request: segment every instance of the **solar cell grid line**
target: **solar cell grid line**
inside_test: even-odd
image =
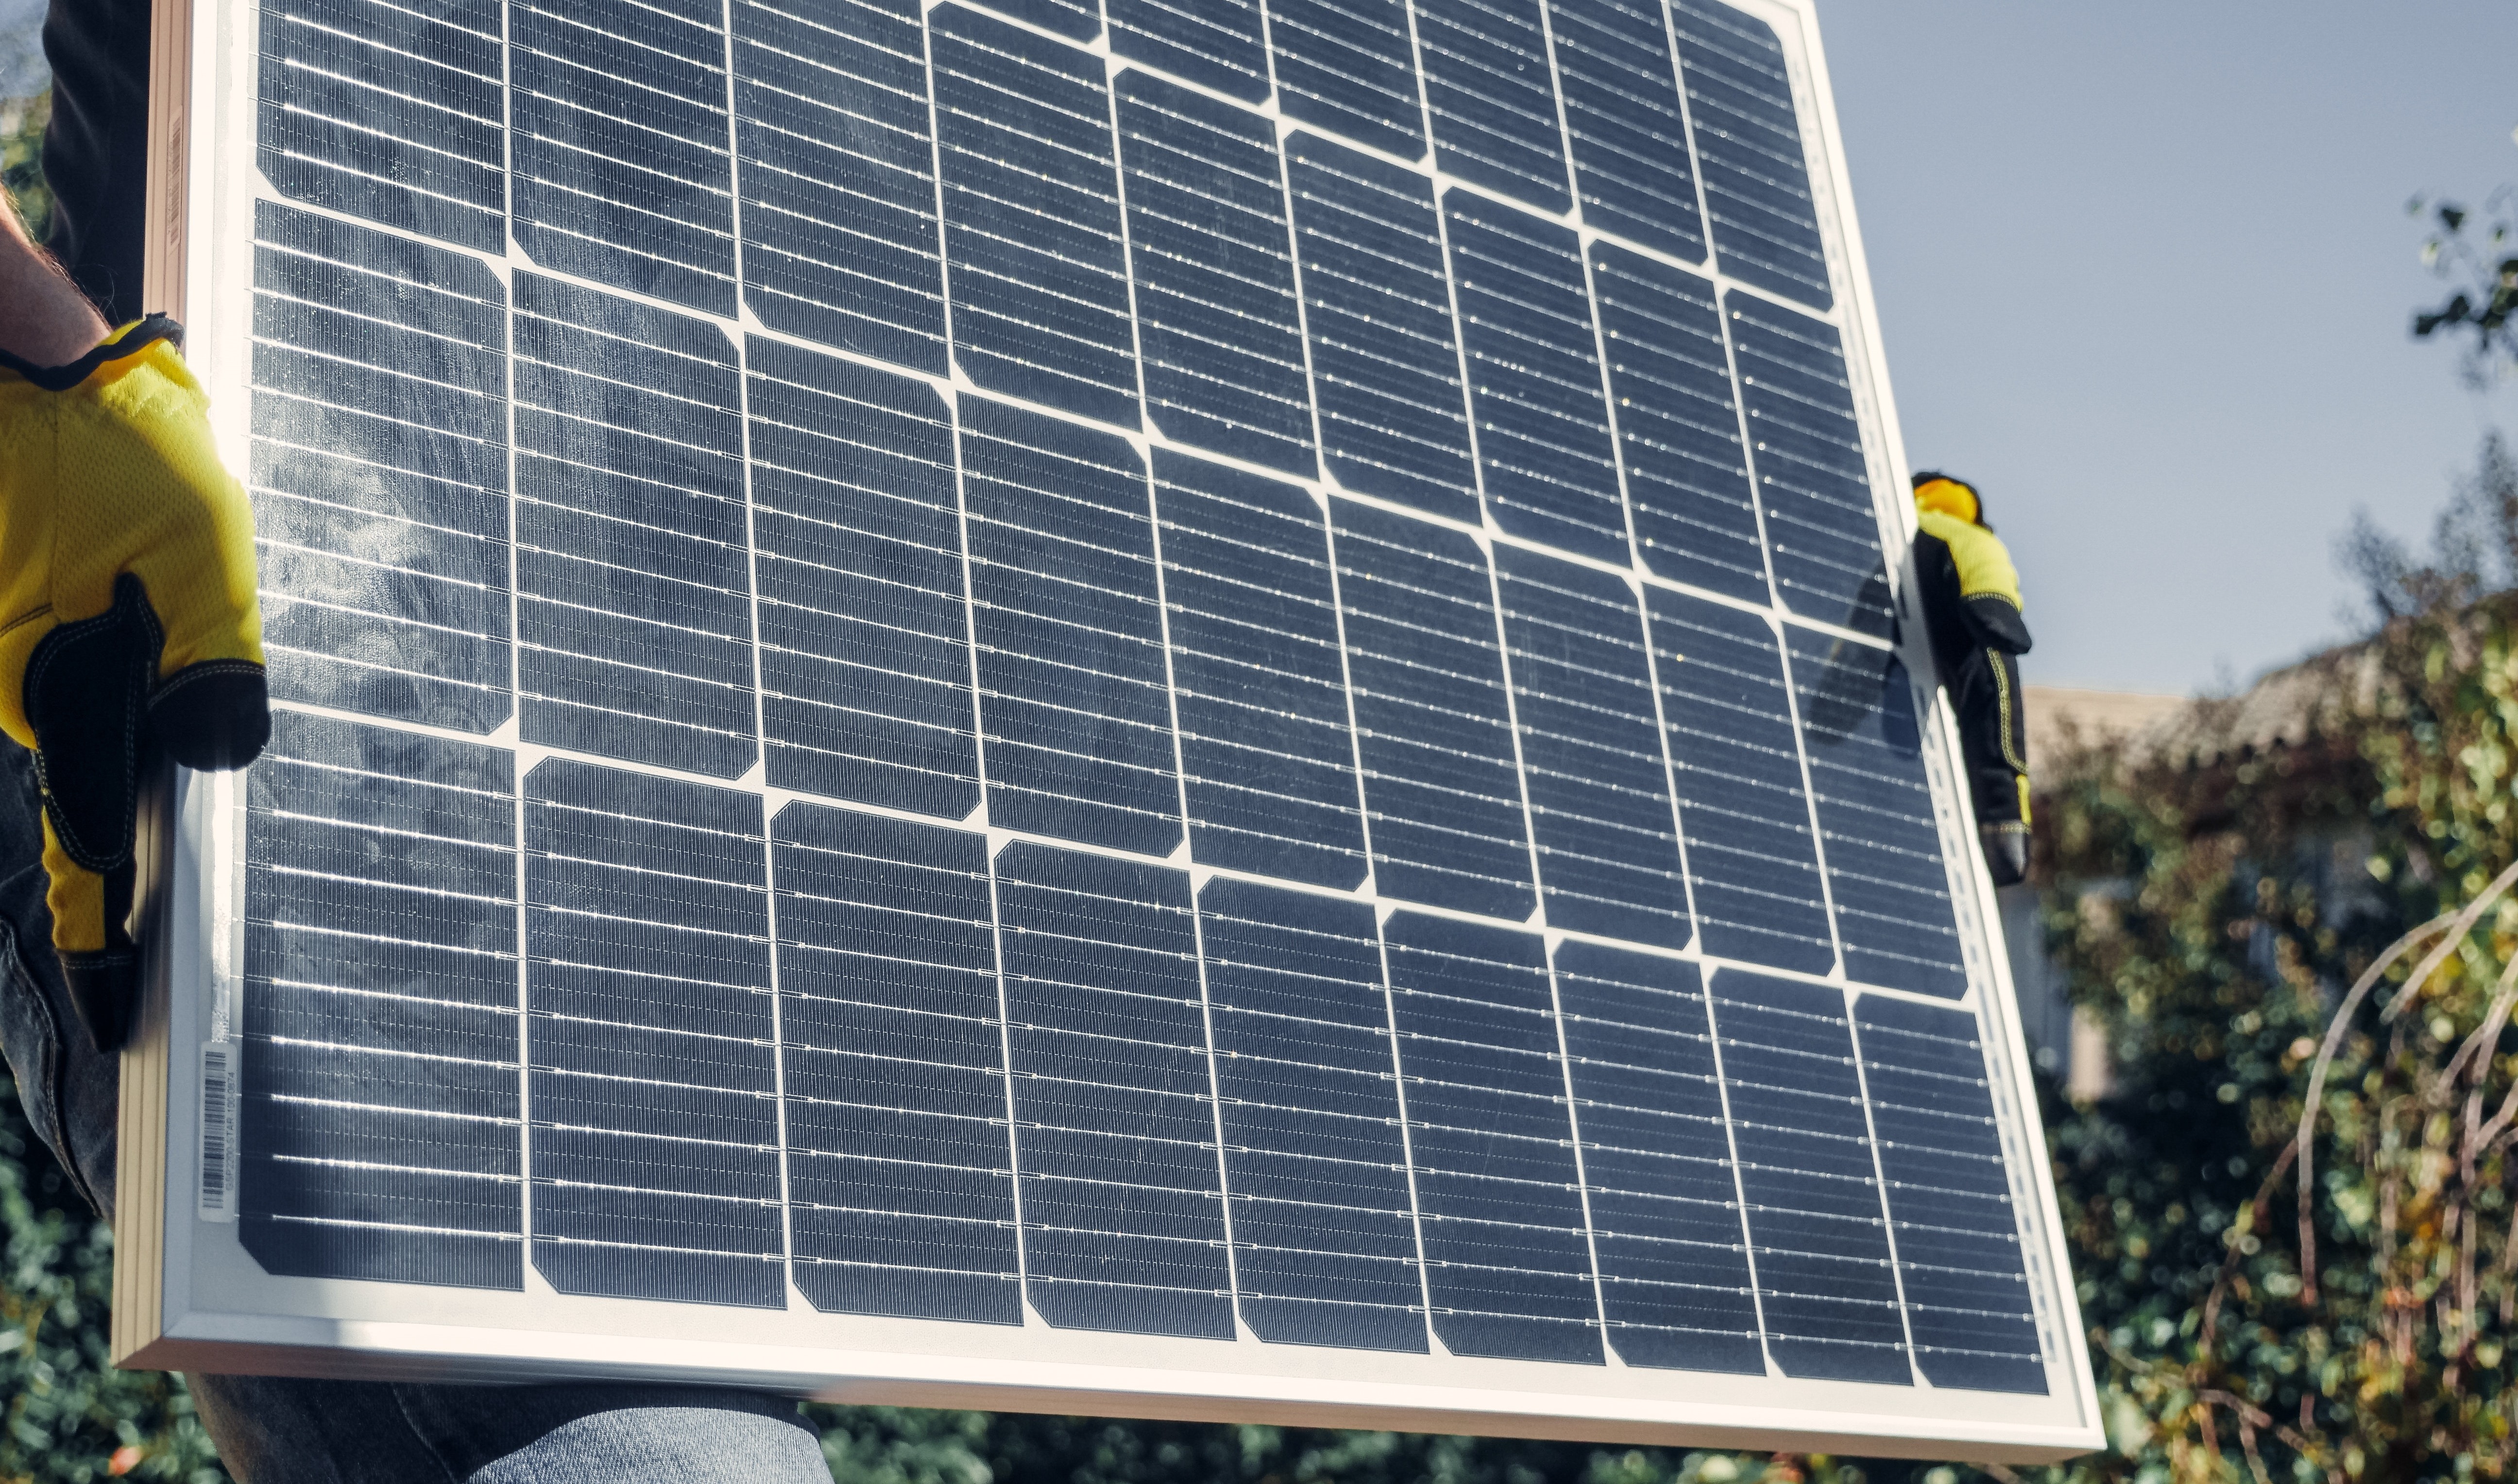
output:
[[[1498,191],[1554,215],[1573,207],[1541,0],[1411,0],[1426,100],[1438,165],[1451,175]]]
[[[966,817],[980,802],[962,539],[950,408],[931,385],[757,337],[748,344],[748,416],[760,608],[765,778],[769,785],[951,819]]]
[[[1877,509],[1841,335],[1826,323],[1733,291],[1724,297],[1778,596],[1788,608],[1804,616],[1885,637],[1891,622]]]
[[[524,1286],[515,815],[511,762],[503,750],[280,709],[263,759],[246,777],[239,1241],[267,1273],[519,1291]]]
[[[1299,130],[1287,137],[1284,148],[1324,468],[1340,487],[1471,524],[1481,522],[1457,337],[1434,195],[1426,178]]]
[[[1241,1319],[1265,1342],[1420,1352],[1429,1349],[1414,1209],[1401,1126],[1390,1021],[1372,907],[1368,904],[1216,876],[1197,892]]]
[[[716,325],[522,272],[514,276],[515,527],[523,741],[722,778],[740,777],[759,760],[741,377],[734,347]]]
[[[1700,970],[1690,961],[1568,939],[1556,948],[1553,963],[1610,1348],[1628,1366],[1758,1375],[1766,1369],[1717,1063]]]
[[[1153,457],[1175,696],[1194,860],[1208,865],[1340,889],[1359,887],[1368,868],[1325,525],[1320,505],[1301,488],[1157,448]]]
[[[497,0],[461,0],[425,14],[382,0],[276,0],[261,7],[258,45],[259,106],[257,163],[265,179],[282,195],[475,249],[497,252],[503,248],[505,196],[502,15]]]
[[[934,155],[924,27],[916,0],[845,0],[805,9],[771,0],[739,0],[731,7],[743,301],[758,320],[771,329],[941,376],[947,368]]]
[[[954,352],[960,368],[981,387],[1134,430],[1142,424],[1108,86],[1103,60],[947,2],[928,14]]]
[[[1376,894],[1512,920],[1526,918],[1535,908],[1526,815],[1486,556],[1468,535],[1347,500],[1333,499],[1331,520]]]
[[[1623,567],[1632,558],[1580,242],[1575,233],[1454,190],[1445,196],[1446,226],[1475,421],[1475,443],[1488,511],[1502,530]]]
[[[999,13],[1077,42],[1091,42],[1104,35],[1104,20],[1098,0],[984,0],[989,8]]]
[[[1132,68],[1114,83],[1147,420],[1166,438],[1309,478],[1318,472],[1286,208],[1274,127],[1267,119]]]
[[[1139,61],[1188,80],[1253,104],[1263,103],[1271,93],[1264,22],[1259,0],[1105,0],[1110,49],[1115,55]]]
[[[1386,917],[1383,933],[1434,1330],[1452,1354],[1603,1365],[1597,1293],[1542,938],[1535,934],[1400,910]]]
[[[1908,673],[1891,650],[1787,624],[1786,635],[1835,915],[1848,979],[1953,998],[1965,996],[1969,985],[1943,844],[1921,750],[1921,732]]]
[[[1182,835],[1176,754],[1147,470],[1134,448],[1119,437],[967,396],[960,401],[961,454],[988,816],[991,825],[1160,857],[1178,848]]]
[[[1711,995],[1759,1290],[1767,1351],[1788,1377],[1912,1384],[1903,1311],[1845,996],[1837,989],[1724,968],[1711,974]]]
[[[1266,0],[1279,107],[1284,116],[1331,132],[1406,160],[1419,160],[1428,153],[1412,25],[1406,0]]]
[[[1707,250],[1674,59],[1659,0],[1547,0],[1553,50],[1577,191],[1585,224],[1692,263],[1703,260]]]
[[[263,201],[256,208],[250,466],[270,684],[275,698],[479,734],[493,731],[512,713],[509,581],[506,291],[480,259]]]
[[[533,1264],[558,1292],[770,1308],[785,1305],[785,1249],[765,848],[760,797],[752,793],[555,758],[541,761],[523,778]]]
[[[1769,618],[1688,595],[1648,587],[1645,602],[1702,951],[1708,955],[1818,974],[1830,973],[1838,961],[1779,644]]]
[[[998,852],[994,865],[1024,1240],[1026,1294],[1052,1327],[1230,1338],[1235,1332],[1213,1094],[1189,872],[1018,841]]]
[[[731,318],[736,311],[732,163],[723,0],[512,0],[508,7],[510,232],[536,266]]]
[[[1694,937],[1687,889],[1640,605],[1634,592],[1619,577],[1545,555],[1498,545],[1495,557],[1526,784],[1547,925],[1679,950]]]
[[[1730,276],[1824,311],[1834,304],[1831,276],[1817,221],[1808,162],[1783,50],[1770,24],[1716,0],[1669,0],[1713,238],[1719,266]]]
[[[1022,1317],[987,847],[985,835],[792,801],[771,821],[795,1283],[817,1310],[1020,1325]]]
[[[1740,411],[1716,299],[1711,285],[1691,275],[1605,241],[1595,241],[1589,253],[1596,309],[1604,346],[1635,546],[1643,567],[1657,575],[1762,606],[1772,600],[1764,544],[1740,428]]]
[[[2049,1389],[2013,1195],[1976,1018],[1968,1012],[1866,994],[1854,1002],[1857,1031],[1898,1255],[1917,1370],[1935,1386],[2044,1395]]]

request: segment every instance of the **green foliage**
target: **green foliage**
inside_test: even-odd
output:
[[[50,229],[53,196],[41,171],[41,141],[50,116],[51,94],[49,88],[30,97],[0,101],[0,185],[33,240],[42,241]]]
[[[2396,614],[2366,649],[2335,657],[2322,677],[2326,725],[2312,742],[2209,764],[2085,755],[2041,806],[2051,923],[2078,1003],[2106,1029],[2121,1076],[2112,1095],[2089,1108],[2049,1110],[2059,1182],[2114,1450],[2062,1471],[2071,1479],[2498,1479],[2518,1474],[2508,1341],[2518,1301],[2508,1153],[2518,1109],[2518,1039],[2507,1028],[2518,982],[2518,907],[2484,900],[2518,854],[2518,605],[2488,593],[2518,553],[2505,452],[2490,445],[2462,517],[2446,523],[2432,559],[2370,566],[2373,609]],[[2381,959],[2402,931],[2472,903],[2481,909],[2467,926],[2436,934],[2437,963]],[[2313,1169],[2304,1203],[2294,1179],[2302,1156]],[[2313,1135],[2298,1136],[2315,1089]]]
[[[2423,263],[2455,285],[2449,299],[2431,310],[2415,312],[2411,324],[2412,335],[2422,339],[2445,333],[2467,340],[2469,378],[2481,382],[2501,371],[2518,352],[2518,256],[2510,252],[2518,227],[2512,220],[2513,197],[2505,188],[2489,198],[2482,217],[2457,202],[2413,198],[2408,209],[2416,217],[2428,216],[2431,230],[2422,246]]]
[[[0,1232],[5,1232],[5,1273],[0,1288],[0,1477],[10,1484],[81,1484],[109,1477],[213,1484],[226,1478],[178,1378],[156,1374],[120,1372],[109,1368],[107,1319],[111,1288],[110,1229],[93,1218],[46,1151],[32,1138],[16,1096],[0,1096]]]

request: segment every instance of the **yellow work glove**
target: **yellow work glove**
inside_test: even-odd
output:
[[[126,326],[72,365],[37,368],[0,352],[0,731],[33,750],[44,801],[45,852],[55,942],[74,1005],[99,1051],[120,1045],[138,986],[138,956],[126,924],[133,899],[136,810],[145,759],[159,753],[194,769],[238,769],[257,756],[270,733],[249,504],[242,488],[221,466],[205,416],[206,398],[182,361],[174,322],[156,317]]]

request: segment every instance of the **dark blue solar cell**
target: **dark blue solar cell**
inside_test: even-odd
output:
[[[1765,1369],[1722,1094],[1700,973],[1688,962],[1568,940],[1557,949],[1554,965],[1610,1346],[1628,1365],[1758,1375]]]
[[[1017,842],[996,857],[999,921],[1029,1300],[1053,1327],[1231,1338],[1235,1333],[1209,1053],[1204,1027],[1189,873]]]
[[[505,289],[479,260],[262,201],[256,205],[251,486],[271,686],[275,697],[478,734],[493,731],[512,713],[508,573]]]
[[[422,11],[378,0],[276,0],[260,9],[258,166],[276,191],[294,198],[489,252],[503,250],[505,202],[502,9],[492,0],[461,0]]]
[[[524,741],[733,779],[759,759],[739,369],[732,345],[715,325],[537,276],[517,274],[513,323],[517,488],[514,517]]]
[[[1292,255],[1275,132],[1267,120],[1133,69],[1115,84],[1148,418],[1167,438],[1309,478],[1317,471]]]
[[[513,770],[507,751],[282,710],[246,788],[240,1243],[272,1274],[520,1290],[524,1284]]]
[[[1682,950],[1692,937],[1685,882],[1639,604],[1626,581],[1590,569],[1503,545],[1495,554],[1547,925]]]
[[[1958,998],[1969,988],[1948,871],[1924,761],[1911,683],[1902,664],[1886,649],[1787,624],[1786,630],[1820,832],[1846,975],[1853,980]]]
[[[778,813],[772,827],[790,1210],[797,1286],[818,1310],[1020,1325],[1021,1313],[1007,1098],[985,836],[795,802]]]
[[[931,12],[930,28],[955,354],[962,369],[980,386],[1135,430],[1141,419],[1108,89],[1101,60],[950,3]]]
[[[1885,586],[1877,579],[1883,566],[1880,524],[1840,334],[1826,323],[1737,293],[1725,298],[1778,593],[1785,606],[1805,616],[1879,635],[1888,632],[1890,620]]]
[[[1324,461],[1328,474],[1344,487],[1472,524],[1480,521],[1454,322],[1431,186],[1425,179],[1314,136],[1296,132],[1285,145]]]
[[[1602,241],[1592,247],[1592,270],[1636,543],[1645,567],[1658,575],[1761,605],[1771,601],[1763,547],[1719,313],[1712,286],[1694,276]]]
[[[1554,52],[1585,224],[1694,263],[1705,256],[1706,247],[1672,53],[1661,6],[1648,0],[1549,0]]]
[[[1302,488],[1157,449],[1154,464],[1175,692],[1188,794],[1193,857],[1200,863],[1351,890],[1362,882],[1367,869],[1325,523],[1315,499]]]
[[[1119,438],[974,398],[961,402],[963,470],[990,823],[998,826],[1162,856],[1177,848],[1183,831],[1147,474],[1135,451]]]
[[[930,385],[756,338],[750,343],[749,426],[767,783],[773,786],[959,819],[978,804],[969,629],[950,413]]]
[[[1488,509],[1503,530],[1623,567],[1630,561],[1627,524],[1579,244],[1575,233],[1456,191],[1446,197],[1451,255],[1471,378],[1471,399]]]
[[[724,8],[714,0],[573,0],[565,5],[517,0],[507,17],[511,232],[535,265],[729,318],[735,313],[733,210]]]
[[[744,301],[760,322],[773,329],[940,375],[946,368],[936,197],[924,34],[917,0],[838,0],[803,16],[756,0],[731,6]]]
[[[1873,1119],[1888,1198],[1917,1368],[1936,1386],[2043,1395],[2049,1390],[2016,1210],[1977,1020],[1971,1013],[1864,995],[1855,1009]]]
[[[1241,1318],[1266,1341],[1423,1352],[1428,1348],[1415,1223],[1401,1129],[1393,1046],[1371,906],[1218,878],[1198,893]]]
[[[534,1264],[558,1292],[775,1308],[787,1302],[764,841],[759,795],[549,758],[526,775],[524,811]]]
[[[991,9],[1046,30],[1079,41],[1090,41],[1101,34],[1103,26],[1099,8],[1090,0],[985,0]]]
[[[1547,966],[1540,935],[1402,912],[1386,920],[1384,933],[1434,1331],[1453,1354],[1603,1365],[1598,1307]]]
[[[1829,272],[1816,219],[1803,138],[1782,49],[1771,25],[1717,0],[1670,0],[1718,267],[1743,281],[1825,310],[1833,303]]]
[[[1140,61],[1180,77],[1255,104],[1268,98],[1269,84],[1263,21],[1258,0],[1106,0],[1111,50],[1116,55]]]
[[[1572,205],[1541,0],[1415,0],[1414,11],[1427,104],[1439,166],[1454,175],[1554,213],[1567,212]]]
[[[1646,599],[1702,951],[1709,955],[1825,974],[1836,964],[1804,783],[1777,642],[1768,619],[1704,600],[1649,589]]]
[[[1526,823],[1486,558],[1470,537],[1428,524],[1338,499],[1332,509],[1370,848],[1378,894],[1517,920],[1535,910]]]
[[[1769,1353],[1788,1377],[1912,1384],[1896,1280],[1843,991],[1722,969],[1712,976],[1713,1002]]]
[[[1406,159],[1417,160],[1427,152],[1408,9],[1402,0],[1278,0],[1268,8],[1280,107],[1286,117],[1325,129]]]

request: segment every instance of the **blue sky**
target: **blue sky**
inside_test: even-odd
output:
[[[2359,504],[2406,534],[2423,530],[2487,426],[2518,424],[2518,382],[2480,397],[2461,388],[2454,350],[2409,340],[2410,308],[2443,292],[2416,260],[2421,231],[2403,208],[2417,191],[2479,197],[2518,177],[2518,91],[2505,78],[2518,47],[2518,7],[2503,0],[1819,0],[1821,21],[1909,457],[1975,478],[2020,563],[2039,647],[2027,662],[2030,682],[2178,692],[2247,677],[2348,634],[2331,544]],[[0,0],[0,34],[30,41],[40,0]]]
[[[2518,177],[2518,97],[2507,64],[2518,52],[2518,6],[2475,0],[2116,0],[2079,6],[2032,0],[1819,0],[1819,15],[1909,458],[1975,477],[2020,565],[2037,647],[2026,662],[2029,683],[2180,692],[2239,679],[2348,635],[2331,545],[2359,504],[2403,533],[2423,532],[2488,426],[2518,426],[2518,381],[2480,397],[2461,388],[2455,350],[2408,338],[2409,310],[2445,293],[2418,263],[2421,229],[2404,210],[2417,191],[2479,197]]]

